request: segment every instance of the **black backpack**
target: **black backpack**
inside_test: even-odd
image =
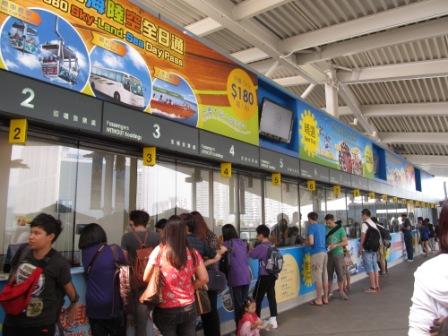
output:
[[[391,246],[391,240],[392,238],[389,230],[387,230],[384,226],[380,225],[377,225],[377,229],[378,228],[380,232],[381,238],[385,247],[388,248]]]
[[[266,263],[264,265],[267,272],[268,273],[277,277],[279,277],[278,276],[282,270],[283,266],[283,257],[278,248],[273,245],[271,245],[268,250]]]
[[[380,247],[380,243],[381,235],[379,230],[374,228],[369,224],[365,222],[365,223],[368,227],[368,230],[367,230],[363,248],[364,248],[365,251],[372,252],[378,252],[378,251]]]

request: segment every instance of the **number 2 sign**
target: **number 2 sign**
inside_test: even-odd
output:
[[[27,136],[27,132],[28,124],[27,119],[13,119],[10,121],[9,136],[9,143],[12,144],[20,144],[22,145],[26,143]]]

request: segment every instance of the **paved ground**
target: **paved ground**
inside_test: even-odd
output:
[[[425,259],[419,256],[413,264],[404,263],[392,268],[387,276],[381,277],[382,291],[378,294],[367,294],[363,292],[368,286],[367,279],[362,280],[352,286],[352,293],[349,301],[343,301],[338,298],[333,299],[327,307],[315,307],[304,305],[279,315],[279,327],[276,331],[264,332],[263,336],[297,336],[328,336],[332,335],[357,336],[407,336],[408,315],[413,289],[413,274],[416,269]]]

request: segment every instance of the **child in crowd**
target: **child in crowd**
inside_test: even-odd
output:
[[[350,252],[348,248],[346,246],[344,249],[345,273],[344,286],[344,291],[347,293],[351,292],[350,291],[351,281],[350,272],[350,268],[354,265],[352,257]]]
[[[239,322],[237,332],[237,336],[260,336],[260,329],[262,329],[263,323],[261,319],[257,316],[256,311],[256,303],[254,299],[248,298],[244,303],[244,310],[245,312]]]

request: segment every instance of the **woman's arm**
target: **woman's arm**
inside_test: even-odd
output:
[[[152,252],[149,258],[148,263],[146,267],[144,272],[143,279],[144,282],[148,282],[150,277],[150,275],[159,255],[160,251],[160,246],[157,246]]]
[[[195,279],[193,283],[195,289],[201,288],[209,282],[209,279],[207,271],[203,261],[201,260],[198,266],[197,267],[195,274]]]

